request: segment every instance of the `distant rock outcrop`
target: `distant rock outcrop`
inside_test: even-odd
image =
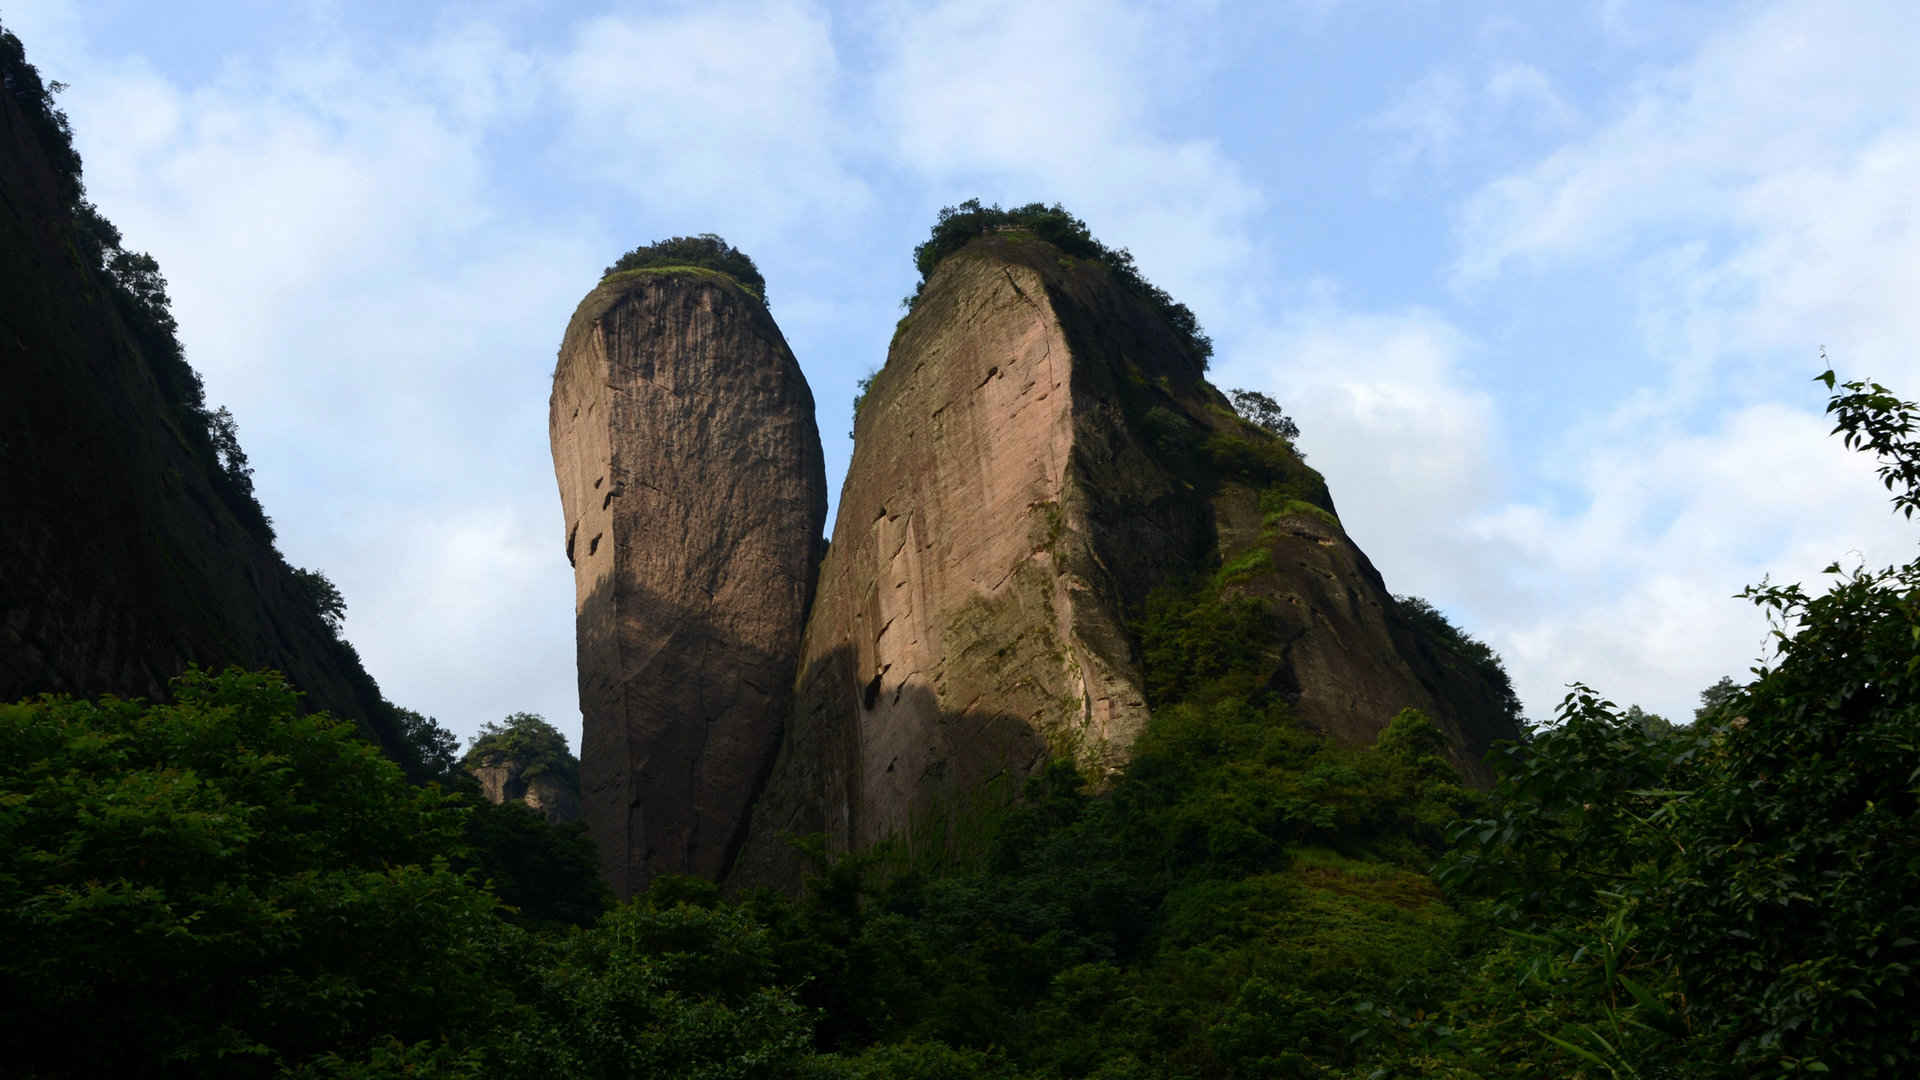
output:
[[[102,221],[85,231],[76,219],[77,163],[44,100],[34,100],[38,82],[16,53],[4,58],[6,92],[0,92],[0,409],[0,702],[42,692],[165,698],[168,680],[189,665],[275,667],[306,695],[305,704],[359,720],[399,757],[406,749],[394,715],[348,645],[337,639],[300,583],[266,538],[256,505],[236,505],[208,437],[205,414],[162,391],[160,379],[195,379],[180,357],[158,358],[151,325],[144,336],[128,322],[128,296],[98,264]],[[255,515],[251,526],[235,510]]]
[[[517,801],[542,814],[552,825],[580,820],[581,812],[579,762],[569,750],[564,734],[536,714],[515,712],[500,722],[483,725],[475,740],[461,760],[461,767],[478,782],[483,796],[496,805]]]
[[[1137,642],[1129,629],[1153,588],[1233,563],[1236,588],[1268,599],[1280,626],[1267,686],[1289,697],[1301,722],[1345,741],[1371,740],[1403,706],[1426,709],[1452,737],[1460,767],[1477,778],[1488,739],[1511,734],[1490,688],[1435,655],[1400,617],[1378,574],[1338,526],[1324,482],[1279,440],[1239,418],[1202,376],[1200,359],[1151,307],[1097,264],[1015,231],[986,236],[939,264],[859,406],[854,453],[807,629],[792,721],[731,882],[792,886],[799,864],[783,836],[824,833],[831,851],[859,850],[893,834],[940,827],[950,808],[996,788],[1007,797],[1052,756],[1069,756],[1098,777],[1122,766],[1149,713]]]
[[[765,305],[728,275],[688,267],[613,273],[583,299],[564,334],[550,407],[550,433],[564,513],[566,554],[575,569],[584,813],[615,892],[629,896],[659,873],[722,874],[742,835],[748,807],[773,760],[790,697],[800,639],[822,543],[826,489],[812,396],[798,365]]]
[[[483,796],[496,805],[518,800],[541,814],[551,823],[559,824],[578,820],[581,816],[579,791],[553,773],[540,773],[529,777],[522,763],[503,755],[495,755],[470,765],[467,770],[479,784]]]

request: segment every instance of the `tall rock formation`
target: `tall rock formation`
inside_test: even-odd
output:
[[[685,268],[611,274],[581,302],[564,334],[550,407],[550,434],[565,518],[567,556],[575,569],[584,811],[611,886],[624,897],[661,872],[721,876],[739,843],[749,805],[773,760],[786,714],[826,516],[824,467],[810,390],[780,331],[761,301],[726,274]]]
[[[205,417],[183,402],[178,383],[197,379],[179,356],[160,356],[172,337],[130,320],[132,299],[99,264],[100,237],[77,220],[78,164],[17,42],[0,34],[0,276],[0,600],[0,701],[46,692],[162,698],[169,680],[188,665],[275,667],[305,693],[305,704],[357,719],[395,753],[403,743],[395,717],[350,647],[336,638],[266,536],[256,507],[236,501],[208,438]]]
[[[1374,568],[1338,525],[1325,484],[1285,444],[1241,419],[1203,378],[1200,361],[1156,312],[1094,260],[1076,259],[1026,233],[1009,231],[980,238],[938,266],[857,411],[855,448],[804,642],[793,720],[730,882],[792,886],[800,868],[784,836],[825,833],[830,850],[861,849],[893,834],[940,828],[958,806],[1012,794],[1052,756],[1070,756],[1098,776],[1121,767],[1148,714],[1138,646],[1128,628],[1154,587],[1230,565],[1235,590],[1266,598],[1279,625],[1267,686],[1288,696],[1301,723],[1347,741],[1368,741],[1404,706],[1426,709],[1452,737],[1460,766],[1475,777],[1488,740],[1513,733],[1491,686],[1424,639],[1402,617]]]

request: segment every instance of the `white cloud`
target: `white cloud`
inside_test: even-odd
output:
[[[1471,78],[1456,66],[1433,69],[1402,90],[1368,125],[1387,136],[1390,143],[1375,177],[1376,186],[1390,191],[1399,187],[1407,173],[1417,171],[1427,176],[1448,171],[1504,149],[1515,134],[1559,133],[1575,122],[1578,114],[1546,73],[1533,64],[1508,60],[1492,65],[1484,77]]]
[[[460,25],[429,41],[364,52],[329,43],[245,60],[197,83],[166,78],[143,64],[95,61],[66,98],[84,158],[89,192],[135,248],[152,250],[167,274],[188,357],[206,377],[210,400],[234,407],[263,498],[290,562],[325,570],[347,594],[350,636],[388,696],[465,732],[515,709],[541,710],[566,729],[575,727],[570,592],[546,462],[545,402],[553,347],[581,286],[604,257],[579,219],[524,220],[513,213],[487,142],[528,113],[527,88],[538,62],[490,28]]]
[[[1534,65],[1518,62],[1508,62],[1498,66],[1487,79],[1485,94],[1494,106],[1526,113],[1537,125],[1554,129],[1566,127],[1575,121],[1577,113],[1561,94],[1547,75]]]
[[[1165,134],[1158,88],[1180,82],[1209,61],[1175,11],[1143,6],[1114,6],[1085,0],[1036,6],[1004,0],[951,0],[943,4],[895,6],[878,26],[884,59],[872,85],[877,112],[904,163],[919,173],[944,203],[978,193],[992,200],[1065,202],[1107,243],[1132,249],[1147,276],[1184,300],[1207,322],[1234,302],[1234,280],[1252,258],[1249,221],[1262,202],[1259,189],[1214,140]]]
[[[1696,692],[1723,673],[1740,674],[1763,651],[1765,620],[1731,594],[1765,576],[1815,583],[1820,567],[1851,552],[1874,565],[1911,556],[1912,530],[1891,518],[1867,462],[1828,439],[1811,376],[1819,344],[1831,345],[1842,372],[1866,370],[1899,388],[1920,387],[1920,319],[1909,302],[1920,282],[1914,190],[1920,187],[1920,93],[1900,70],[1915,38],[1903,6],[1779,3],[1724,28],[1681,64],[1647,74],[1593,129],[1478,189],[1459,210],[1454,278],[1478,304],[1491,304],[1518,279],[1562,275],[1602,293],[1619,281],[1631,303],[1626,362],[1647,370],[1641,389],[1617,402],[1600,402],[1563,437],[1528,431],[1537,473],[1556,487],[1554,494],[1488,507],[1470,526],[1478,536],[1517,557],[1505,576],[1535,585],[1530,602],[1491,611],[1485,635],[1502,649],[1536,717],[1570,678],[1588,680],[1615,697],[1686,716]]]
[[[1380,569],[1394,592],[1421,595],[1454,611],[1471,602],[1476,612],[1495,610],[1508,586],[1490,539],[1474,532],[1472,522],[1501,496],[1501,470],[1494,456],[1502,424],[1492,396],[1469,381],[1468,366],[1482,349],[1439,313],[1420,309],[1381,312],[1351,311],[1323,292],[1279,324],[1226,355],[1213,377],[1222,386],[1248,385],[1270,392],[1302,427],[1301,446],[1328,481],[1344,525]]]
[[[1434,167],[1445,167],[1466,126],[1468,109],[1474,104],[1465,79],[1455,71],[1443,69],[1430,72],[1403,91],[1374,121],[1374,126],[1397,137],[1389,158],[1397,169],[1410,167],[1425,159]]]
[[[1696,693],[1723,674],[1739,675],[1765,652],[1767,624],[1754,607],[1730,597],[1765,577],[1814,584],[1828,562],[1888,564],[1911,556],[1912,530],[1891,517],[1868,462],[1825,437],[1828,424],[1811,412],[1762,403],[1728,413],[1711,431],[1648,431],[1639,438],[1593,449],[1575,462],[1585,503],[1569,513],[1531,504],[1510,504],[1480,522],[1476,530],[1516,551],[1548,581],[1531,610],[1515,609],[1498,617],[1488,634],[1502,646],[1525,699],[1534,705],[1556,699],[1564,682],[1580,678],[1623,700],[1631,698],[1684,719]]]
[[[1798,169],[1833,165],[1836,152],[1852,159],[1876,133],[1911,127],[1920,95],[1907,70],[1915,39],[1910,6],[1897,2],[1851,4],[1843,9],[1816,3],[1779,3],[1708,43],[1685,65],[1644,78],[1609,124],[1530,166],[1491,182],[1464,206],[1458,228],[1463,253],[1456,271],[1464,284],[1485,281],[1510,266],[1578,261],[1618,252],[1643,230],[1676,227],[1695,233],[1714,227],[1752,228],[1745,198]]]
[[[845,156],[862,135],[840,96],[842,74],[826,11],[799,0],[683,6],[662,13],[606,15],[580,23],[554,74],[569,111],[567,168],[631,194],[656,214],[707,223],[751,246],[749,237],[823,218],[836,220],[859,213],[871,199],[866,183],[847,166]]]

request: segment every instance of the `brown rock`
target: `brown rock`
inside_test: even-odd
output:
[[[1052,756],[1069,756],[1098,777],[1120,769],[1149,715],[1136,646],[1128,627],[1153,588],[1268,544],[1267,567],[1247,577],[1285,623],[1270,685],[1294,698],[1303,721],[1350,741],[1370,740],[1402,706],[1426,708],[1464,745],[1460,720],[1439,692],[1448,676],[1419,655],[1372,566],[1337,526],[1322,481],[1279,442],[1238,418],[1164,320],[1095,264],[1016,233],[983,238],[941,264],[903,325],[859,409],[855,449],[806,634],[793,722],[729,884],[794,886],[800,867],[784,836],[824,833],[831,852],[865,848],[892,834],[940,831],[959,807],[1013,795]],[[1310,521],[1283,513],[1284,529],[1266,524],[1253,483],[1235,479],[1237,454],[1261,461],[1260,485],[1296,491]]]
[[[615,892],[631,896],[659,872],[720,876],[738,845],[748,806],[773,759],[786,712],[824,524],[826,483],[812,397],[797,363],[765,306],[727,276],[703,271],[633,271],[612,276],[581,301],[560,348],[549,425],[571,561],[575,568],[585,817]]]

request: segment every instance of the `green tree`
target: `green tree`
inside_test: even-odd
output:
[[[462,767],[469,769],[498,760],[514,761],[520,765],[522,778],[527,779],[550,773],[576,791],[579,784],[579,762],[570,750],[565,735],[538,714],[517,711],[498,722],[490,721],[482,725],[462,760]]]
[[[1203,371],[1214,349],[1193,312],[1143,276],[1129,250],[1110,248],[1093,237],[1086,223],[1058,204],[1033,203],[1008,209],[973,198],[941,209],[928,239],[914,248],[914,262],[920,276],[914,292],[902,302],[911,312],[938,264],[977,238],[995,231],[1025,232],[1060,249],[1066,255],[1099,261],[1122,286],[1146,301],[1186,345]]]
[[[230,672],[216,676],[192,670],[172,682],[173,704],[56,698],[0,707],[0,1008],[15,1031],[33,1034],[10,1049],[9,1068],[28,1076],[263,1076],[334,1051],[356,1055],[389,1038],[412,1044],[489,1022],[505,1001],[488,972],[496,903],[447,863],[462,850],[458,801],[434,789],[413,786],[347,723],[299,710],[296,693],[277,675]]]
[[[1261,392],[1243,389],[1229,390],[1228,395],[1236,411],[1244,418],[1290,444],[1296,441],[1300,433],[1297,423],[1285,414],[1280,405],[1271,397]]]
[[[705,233],[692,237],[674,237],[637,247],[624,254],[605,270],[603,276],[630,270],[687,266],[714,270],[729,275],[766,303],[766,287],[764,279],[751,258],[716,234]]]
[[[493,1034],[488,1056],[497,1075],[620,1078],[690,1077],[705,1080],[771,1080],[792,1075],[809,1048],[813,1017],[778,980],[774,941],[767,929],[737,909],[679,904],[662,909],[636,902],[613,910],[593,929],[554,941],[531,990],[534,1006],[517,1027]]]
[[[1743,689],[1729,676],[1724,676],[1699,694],[1701,704],[1694,712],[1695,723],[1711,723],[1730,708],[1736,706]]]
[[[313,610],[327,626],[337,638],[343,628],[346,605],[344,596],[338,588],[322,571],[295,567],[291,572],[296,583]]]
[[[452,788],[465,775],[459,768],[458,754],[459,738],[433,718],[410,709],[394,707],[393,713],[400,738],[404,746],[401,763],[409,776],[421,782],[437,782]]]
[[[1826,591],[1762,584],[1744,593],[1774,620],[1776,656],[1743,688],[1724,680],[1705,691],[1698,723],[1657,734],[1582,686],[1567,696],[1558,725],[1503,753],[1500,781],[1484,814],[1461,822],[1441,877],[1493,898],[1504,921],[1528,925],[1542,949],[1526,961],[1528,971],[1557,970],[1554,998],[1587,1017],[1541,1033],[1575,1057],[1616,1074],[1910,1076],[1920,1065],[1907,1007],[1920,950],[1920,700],[1920,560],[1877,571],[1829,566]],[[1848,447],[1873,451],[1897,511],[1920,506],[1920,408],[1871,382],[1837,383],[1828,371],[1829,411]]]
[[[1428,601],[1416,596],[1395,595],[1396,611],[1430,642],[1462,659],[1482,676],[1498,695],[1503,714],[1524,732],[1528,728],[1523,708],[1502,660],[1494,649],[1459,628],[1442,612]]]

